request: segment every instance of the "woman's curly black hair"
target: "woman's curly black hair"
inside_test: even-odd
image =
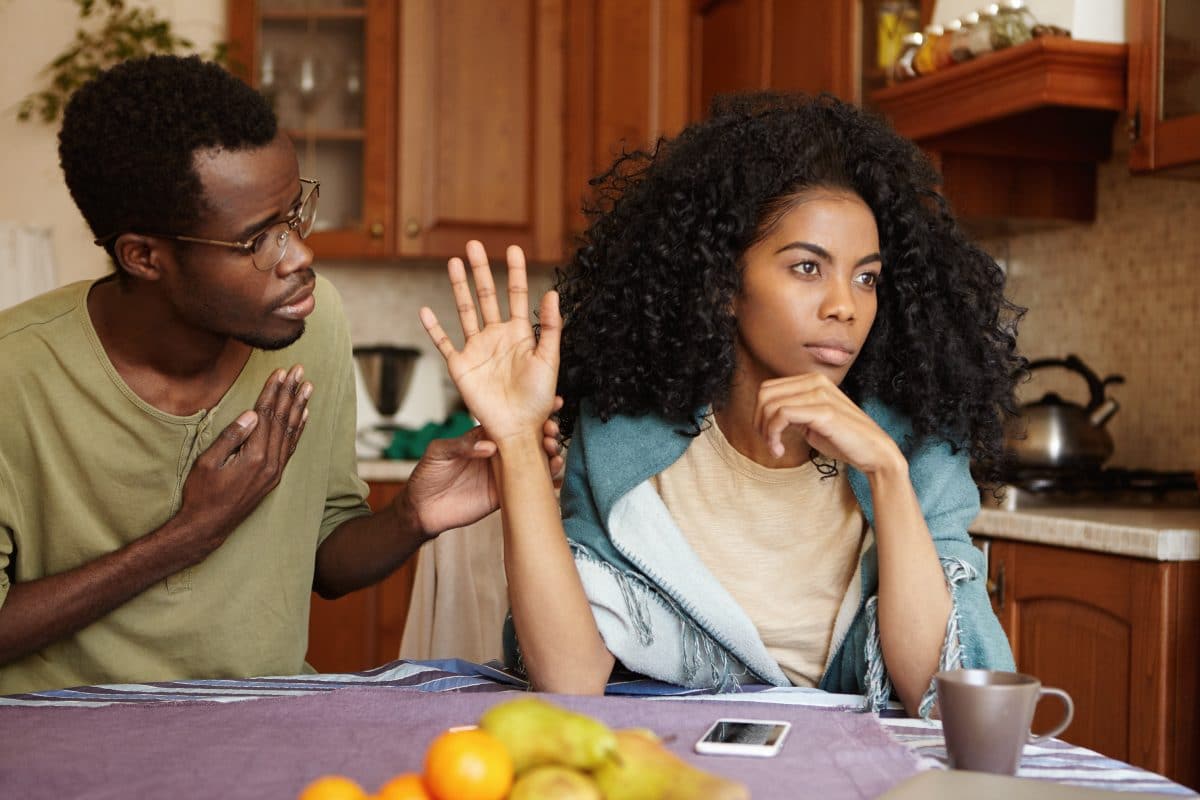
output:
[[[588,211],[591,223],[573,259],[556,280],[565,321],[558,391],[566,400],[559,419],[564,437],[570,437],[584,399],[598,416],[656,414],[695,430],[697,409],[727,402],[735,369],[736,322],[731,307],[741,285],[742,255],[790,209],[797,194],[811,187],[845,188],[862,198],[876,218],[885,269],[878,287],[878,310],[871,333],[842,387],[856,401],[873,396],[911,418],[914,440],[934,435],[970,452],[978,480],[997,480],[1003,441],[1002,415],[1015,413],[1014,376],[1023,363],[1016,350],[1015,325],[1023,311],[1003,297],[1004,275],[994,260],[964,237],[936,188],[939,176],[918,149],[876,116],[830,97],[758,93],[717,99],[711,117],[649,151],[628,152],[595,181],[597,201]]]
[[[268,145],[278,133],[275,115],[264,97],[216,64],[191,57],[156,55],[119,64],[100,74],[75,92],[66,107],[59,137],[60,162],[72,197],[96,237],[128,232],[171,234],[189,234],[206,210],[201,182],[194,168],[195,152],[204,148],[244,149]]]

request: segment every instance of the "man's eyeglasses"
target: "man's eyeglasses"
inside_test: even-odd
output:
[[[300,178],[301,182],[311,187],[303,198],[296,213],[287,219],[273,223],[249,240],[241,242],[235,242],[202,238],[175,234],[144,234],[152,236],[193,243],[227,247],[251,257],[254,267],[260,271],[268,271],[281,262],[285,256],[290,238],[293,231],[302,239],[307,238],[315,224],[320,183],[318,179]],[[94,244],[104,246],[121,234],[113,234],[94,240]]]

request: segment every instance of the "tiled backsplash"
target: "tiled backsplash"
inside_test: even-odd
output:
[[[1097,218],[1095,223],[981,242],[988,251],[1008,266],[1010,298],[1029,309],[1019,329],[1019,347],[1029,359],[1076,354],[1102,378],[1115,372],[1124,376],[1127,383],[1108,388],[1122,409],[1106,424],[1116,444],[1109,466],[1179,470],[1200,468],[1200,182],[1130,175],[1125,153],[1118,152],[1109,163],[1100,165]],[[1064,370],[1038,370],[1031,381],[1020,388],[1023,401],[1030,401],[1053,389],[1072,402],[1086,402],[1089,393],[1082,379]]]
[[[1118,152],[1100,171],[1098,217],[1096,223],[984,241],[982,245],[1008,266],[1011,299],[1029,309],[1020,329],[1020,348],[1029,359],[1076,354],[1101,377],[1114,373],[1125,375],[1126,383],[1109,389],[1122,408],[1107,424],[1117,447],[1109,465],[1161,469],[1194,469],[1200,465],[1200,183],[1157,177],[1131,177],[1124,152]],[[393,264],[324,264],[321,270],[342,292],[356,343],[396,342],[433,350],[416,315],[421,305],[430,304],[456,342],[460,336],[442,262]],[[1050,389],[1082,404],[1088,397],[1083,380],[1062,370],[1041,370],[1021,390],[1022,400],[1034,400]],[[530,298],[535,304],[554,281],[549,268],[530,273]]]
[[[455,343],[461,345],[461,330],[447,279],[445,262],[422,261],[387,263],[355,263],[321,262],[316,268],[335,285],[343,299],[353,340],[357,344],[399,344],[419,347],[431,353],[435,351],[417,316],[421,306],[429,305]],[[553,287],[553,270],[548,267],[531,267],[528,276],[531,304],[536,308],[544,292]],[[502,307],[507,315],[507,295],[504,288],[505,275],[502,260],[493,259]]]

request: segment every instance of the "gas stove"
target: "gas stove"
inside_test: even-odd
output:
[[[1003,508],[1010,510],[1032,507],[1058,505],[1088,505],[1154,507],[1200,507],[1200,494],[1195,473],[1180,471],[1162,471],[1114,467],[1092,470],[1014,470],[1007,478]]]

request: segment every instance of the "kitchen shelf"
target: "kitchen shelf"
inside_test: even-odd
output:
[[[1072,40],[1064,37],[1041,38],[872,93],[871,104],[889,118],[898,132],[916,141],[934,160],[944,177],[943,191],[959,218],[977,235],[995,235],[1009,231],[1095,220],[1096,165],[1111,158],[1114,123],[1125,106],[1127,45]]]
[[[938,72],[877,91],[870,96],[873,104],[890,118],[898,131],[917,141],[1029,111],[1052,106],[1118,113],[1125,108],[1126,45],[1071,40],[1064,37],[1042,37]]]

